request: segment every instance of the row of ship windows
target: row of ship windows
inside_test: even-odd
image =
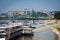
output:
[[[17,27],[14,27],[10,30],[12,30],[22,27],[20,26],[15,26]],[[6,31],[9,31],[9,29],[6,29]]]

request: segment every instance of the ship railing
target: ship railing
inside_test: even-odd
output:
[[[16,29],[14,29],[10,30],[10,33],[17,32],[15,31],[20,31],[22,29],[20,28]],[[12,30],[13,30],[13,31],[12,32]]]

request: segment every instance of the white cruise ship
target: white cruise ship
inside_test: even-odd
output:
[[[25,24],[21,27],[23,27],[21,33],[24,34],[32,34],[32,36],[34,32],[32,30],[36,28],[34,26],[33,28],[30,22],[28,23],[23,23]]]
[[[9,24],[0,24],[0,40],[8,40],[14,37],[21,35],[21,28],[23,24],[21,23],[11,23]]]

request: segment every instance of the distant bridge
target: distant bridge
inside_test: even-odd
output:
[[[10,18],[6,18],[9,19],[14,20],[12,19],[17,20],[17,19],[20,20],[24,20],[28,19],[29,20],[34,20],[32,19],[37,20],[42,20],[51,19],[48,17],[27,17],[23,16],[25,17],[21,17],[13,18],[14,17]]]

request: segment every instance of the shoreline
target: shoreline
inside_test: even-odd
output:
[[[60,33],[57,29],[53,29],[53,32],[58,36],[58,40],[60,40]]]

